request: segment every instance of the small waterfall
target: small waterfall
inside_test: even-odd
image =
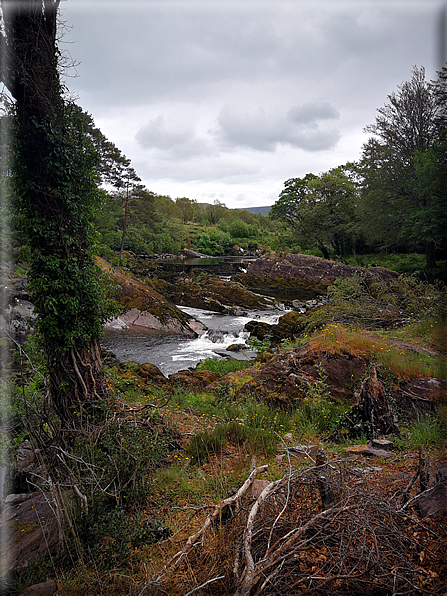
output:
[[[245,344],[250,334],[243,329],[247,322],[254,319],[272,324],[278,323],[279,318],[287,311],[283,310],[267,311],[250,311],[244,316],[227,315],[216,312],[181,306],[181,310],[200,321],[208,328],[205,333],[194,339],[161,336],[143,332],[127,331],[106,333],[102,343],[105,349],[111,351],[122,361],[131,360],[142,363],[148,362],[156,365],[166,377],[176,372],[195,366],[201,361],[207,358],[226,355],[239,359],[247,359],[254,356],[255,352],[246,348],[238,352],[228,352],[227,348],[232,344]]]

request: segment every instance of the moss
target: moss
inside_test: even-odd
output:
[[[187,324],[191,317],[185,313],[176,308],[175,305],[167,301],[161,294],[138,279],[132,278],[126,275],[121,271],[117,269],[112,270],[111,265],[102,259],[97,258],[97,261],[102,270],[106,272],[111,272],[112,276],[112,282],[115,287],[117,301],[127,310],[134,308],[150,313],[163,321],[173,318],[179,320],[182,324]]]

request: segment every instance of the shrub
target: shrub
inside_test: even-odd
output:
[[[230,250],[232,243],[231,236],[226,232],[221,231],[216,228],[212,228],[210,232],[204,232],[199,238],[197,242],[197,250],[205,254],[216,256],[223,255]]]

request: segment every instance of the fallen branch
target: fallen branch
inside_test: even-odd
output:
[[[255,568],[254,562],[251,551],[251,544],[253,533],[253,524],[259,509],[262,504],[282,480],[282,478],[268,485],[261,493],[252,507],[249,515],[244,533],[243,544],[245,563],[245,570],[242,576],[240,590],[237,591],[236,596],[244,596],[249,593],[252,585]]]
[[[221,575],[207,581],[191,590],[186,594],[183,596],[191,596],[192,594],[200,589],[201,589],[209,584],[224,578],[226,576],[222,575]]]
[[[384,593],[388,586],[389,577],[393,576],[395,589],[404,593],[417,581],[426,581],[421,570],[408,559],[408,553],[417,551],[417,542],[405,532],[408,518],[390,506],[388,501],[372,493],[357,489],[345,462],[338,465],[332,461],[330,466],[326,463],[288,474],[266,487],[248,513],[243,535],[235,554],[234,574],[235,578],[234,596],[271,596],[279,594],[335,593],[359,593],[370,586],[378,593]],[[321,487],[322,476],[324,476],[325,486],[332,493],[334,506],[314,512],[308,505],[317,502]],[[423,584],[428,593],[429,585]]]
[[[191,550],[197,543],[207,530],[218,517],[220,513],[225,506],[230,505],[238,501],[248,490],[258,474],[268,469],[268,465],[264,465],[254,469],[244,483],[236,493],[236,494],[220,502],[215,508],[212,514],[208,515],[202,527],[193,535],[189,537],[183,549],[174,555],[165,565],[161,574],[154,580],[157,584],[167,575],[168,571],[171,571],[184,557],[188,555]]]

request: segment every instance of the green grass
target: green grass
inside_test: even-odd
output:
[[[293,432],[296,440],[315,441],[317,437],[327,434],[335,427],[344,406],[333,402],[328,396],[324,380],[320,381],[309,387],[308,397],[291,413],[271,408],[267,405],[249,398],[236,400],[231,395],[215,394],[205,392],[195,393],[178,387],[171,396],[170,406],[179,412],[190,408],[196,413],[198,429],[186,449],[186,456],[195,463],[202,464],[209,460],[211,455],[220,453],[228,442],[252,454],[267,457],[276,454],[278,446],[286,433]]]
[[[414,449],[420,446],[429,449],[439,445],[447,438],[447,416],[441,416],[426,416],[418,420],[415,420],[411,422],[408,428],[410,443]]]
[[[223,359],[218,357],[212,357],[204,360],[197,366],[196,370],[202,371],[205,370],[218,373],[223,376],[230,373],[245,369],[252,366],[252,362],[248,360],[238,360],[231,358],[227,359]]]

